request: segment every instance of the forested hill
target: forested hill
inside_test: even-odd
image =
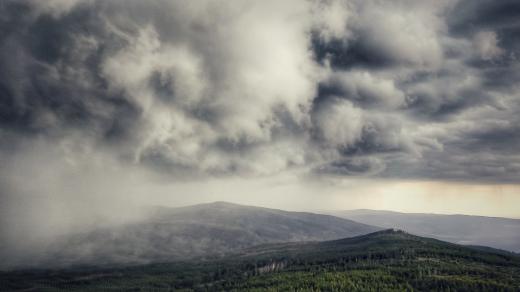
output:
[[[271,244],[250,248],[234,255],[210,261],[156,264],[130,267],[81,270],[39,271],[21,271],[1,274],[0,283],[4,290],[36,289],[40,291],[73,290],[133,289],[154,290],[183,289],[187,291],[260,291],[268,289],[278,291],[303,289],[309,291],[402,291],[406,290],[427,291],[520,291],[520,258],[515,254],[492,250],[481,250],[412,235],[400,231],[386,230],[352,238],[322,242]]]

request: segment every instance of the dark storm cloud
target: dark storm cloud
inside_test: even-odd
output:
[[[186,4],[181,1],[61,1],[3,0],[0,6],[0,117],[1,155],[5,157],[21,151],[13,144],[42,139],[65,154],[67,162],[77,166],[85,156],[109,155],[121,163],[149,169],[176,177],[198,177],[235,174],[248,175],[269,175],[293,169],[303,169],[315,174],[358,175],[406,178],[425,178],[513,182],[520,176],[518,165],[519,133],[514,117],[519,111],[519,9],[517,1],[380,1],[234,2],[225,4],[208,1]]]
[[[314,37],[312,43],[316,58],[320,62],[329,61],[332,67],[336,69],[362,68],[373,69],[383,68],[394,64],[393,60],[382,54],[366,44],[363,44],[361,40],[356,40],[347,44],[346,42],[340,39],[335,39],[328,41],[324,41],[317,37]]]
[[[513,0],[494,1],[492,0],[463,0],[458,2],[450,12],[446,18],[452,33],[462,37],[469,33],[473,33],[483,28],[502,31],[500,30],[518,29],[520,13],[520,2]],[[503,37],[509,38],[508,34]]]
[[[362,157],[347,158],[335,161],[329,164],[316,169],[315,171],[317,174],[328,175],[337,175],[344,176],[342,175],[353,176],[367,176],[379,173],[384,170],[385,166],[383,162],[379,159],[374,157],[364,157],[360,156]]]
[[[109,138],[122,136],[136,118],[138,110],[120,95],[108,91],[106,81],[99,73],[99,67],[104,53],[121,45],[113,35],[111,44],[101,45],[96,40],[108,37],[101,27],[94,11],[88,8],[74,10],[58,18],[47,15],[32,16],[30,5],[13,1],[8,1],[2,5],[4,17],[2,27],[7,29],[1,37],[0,62],[0,80],[1,96],[0,117],[4,130],[13,130],[37,134],[42,133],[59,135],[68,127],[83,129],[85,134]]]
[[[403,3],[414,4],[406,1],[398,1],[387,4],[369,1],[356,5],[355,23],[351,27],[351,34],[328,42],[319,39],[314,41],[317,59],[322,63],[330,62],[335,74],[319,87],[318,104],[326,103],[329,98],[347,100],[363,110],[357,138],[347,146],[339,145],[344,157],[372,154],[386,163],[386,169],[378,174],[384,177],[404,177],[488,181],[518,181],[518,139],[520,132],[513,125],[518,106],[518,54],[520,23],[517,16],[519,10],[515,1],[484,1],[434,2],[413,7],[412,11],[421,16],[425,5],[431,13],[422,19],[410,17],[406,10],[400,10]],[[381,111],[399,113],[399,119],[391,115],[381,123],[385,128],[367,133],[367,116],[380,115]],[[439,47],[438,51],[414,45],[414,41],[421,42],[420,35],[415,35],[413,30],[422,31],[432,48]],[[376,140],[391,132],[397,133],[393,148]],[[363,86],[358,73],[370,75],[368,86]],[[378,15],[383,10],[387,15],[373,21],[367,20],[366,16]],[[373,90],[381,86],[381,80],[390,81],[384,90]],[[399,18],[409,20],[408,26],[399,24]],[[401,155],[384,155],[392,150]],[[394,100],[393,106],[380,102]],[[338,169],[336,162],[331,162],[332,169]],[[343,79],[337,75],[347,75]],[[369,11],[375,7],[377,12]],[[430,24],[429,29],[424,26]]]

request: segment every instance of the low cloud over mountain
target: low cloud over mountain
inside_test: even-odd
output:
[[[300,212],[291,212],[273,209],[239,205],[223,202],[212,203],[178,208],[150,208],[141,220],[118,226],[104,227],[88,232],[77,232],[70,235],[58,237],[51,244],[44,248],[40,247],[18,253],[14,248],[7,253],[0,253],[3,259],[0,270],[27,267],[53,267],[83,265],[128,264],[163,262],[216,257],[230,253],[236,253],[245,248],[262,244],[288,242],[319,241],[337,239],[362,235],[381,230],[380,228],[328,215]]]

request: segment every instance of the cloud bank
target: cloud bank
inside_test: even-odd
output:
[[[359,175],[395,178],[426,178],[497,182],[518,182],[520,171],[518,117],[519,110],[518,15],[515,1],[435,1],[418,3],[414,1],[202,1],[187,4],[183,1],[156,0],[152,1],[15,1],[5,0],[1,4],[0,97],[1,157],[5,160],[24,149],[21,145],[43,140],[55,146],[70,164],[78,163],[82,156],[110,155],[119,163],[141,167],[174,177],[200,177],[230,175],[263,176],[296,169],[315,175]]]

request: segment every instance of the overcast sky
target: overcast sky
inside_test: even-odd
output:
[[[29,232],[69,229],[92,219],[125,220],[136,205],[180,205],[219,200],[298,210],[369,208],[419,212],[458,213],[520,217],[520,7],[519,0],[344,1],[296,0],[273,1],[77,0],[0,0],[0,204],[3,234],[15,238]]]

